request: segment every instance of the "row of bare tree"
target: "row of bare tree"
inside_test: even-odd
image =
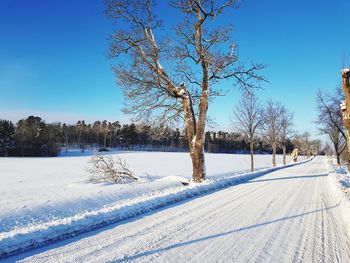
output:
[[[292,128],[294,114],[280,103],[269,100],[265,105],[260,102],[256,95],[252,93],[248,93],[243,95],[240,101],[233,111],[233,117],[232,122],[236,130],[242,134],[245,134],[246,138],[250,145],[251,167],[251,171],[254,171],[254,143],[260,136],[267,140],[272,150],[272,165],[276,167],[276,156],[277,146],[282,147],[283,159],[283,164],[286,165],[287,147],[287,140],[291,141],[294,147],[298,148],[300,153],[308,156],[320,152],[321,143],[320,140],[312,140],[308,131],[301,134],[296,133]]]
[[[283,151],[283,164],[286,165],[286,145],[287,137],[291,134],[292,130],[291,128],[293,124],[293,113],[292,113],[280,103],[269,100],[265,106],[260,102],[257,96],[252,93],[248,93],[243,95],[238,105],[233,109],[233,119],[232,121],[236,130],[243,134],[245,134],[250,146],[251,167],[251,171],[254,171],[254,142],[256,139],[257,135],[265,137],[271,146],[272,150],[272,165],[276,167],[276,158],[277,144],[280,144]]]

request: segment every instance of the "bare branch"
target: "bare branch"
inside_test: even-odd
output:
[[[128,167],[127,162],[119,157],[115,161],[112,156],[94,156],[88,161],[92,166],[86,170],[90,173],[90,182],[124,182],[128,180],[139,180],[134,174]]]

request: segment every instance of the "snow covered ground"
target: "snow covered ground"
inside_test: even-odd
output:
[[[185,201],[115,224],[4,260],[10,262],[16,260],[27,262],[184,262],[350,262],[350,250],[349,239],[345,232],[346,224],[341,215],[343,199],[332,186],[332,177],[328,175],[329,168],[323,157],[318,157],[309,162],[273,172],[238,185]]]
[[[184,153],[124,152],[117,155],[127,160],[131,168],[142,180],[129,184],[93,184],[87,181],[88,176],[86,169],[90,156],[56,158],[0,158],[0,196],[0,254],[4,255],[44,244],[53,240],[61,238],[133,216],[167,204],[245,180],[261,175],[261,173],[239,176],[249,169],[249,155],[206,154],[208,176],[209,180],[204,184],[195,184],[185,187],[176,180],[176,176],[191,179],[191,163],[188,154]],[[256,155],[256,168],[261,169],[270,167],[271,155]],[[277,159],[281,164],[281,155]]]
[[[340,203],[342,214],[342,219],[346,222],[347,230],[348,235],[350,236],[350,176],[347,172],[347,167],[345,166],[337,167],[335,158],[326,158],[325,160],[327,164],[329,172],[329,178],[332,183],[333,189],[335,193],[341,201]]]

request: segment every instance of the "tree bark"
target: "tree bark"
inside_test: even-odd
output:
[[[205,167],[204,144],[204,129],[197,129],[196,121],[191,97],[189,93],[183,85],[182,87],[184,94],[181,98],[184,111],[185,123],[185,130],[188,140],[189,144],[190,156],[192,161],[193,171],[192,180],[195,182],[203,182],[206,178]],[[204,121],[205,117],[201,120]]]
[[[285,143],[282,144],[283,154],[283,165],[286,165],[286,147]]]
[[[348,173],[350,173],[350,122],[350,69],[345,69],[343,70],[342,71],[342,88],[345,95],[345,109],[342,105],[341,112],[342,110],[342,117],[344,125],[346,128],[346,139],[348,147],[348,157],[347,155],[348,162],[348,166],[347,164],[348,169]]]
[[[251,140],[250,143],[250,159],[251,163],[250,161],[251,164],[250,169],[252,173],[254,170],[254,144]]]
[[[203,145],[202,145],[199,143],[191,147],[193,149],[190,149],[190,154],[192,161],[193,169],[193,173],[192,178],[194,182],[203,182],[205,179],[205,158]]]
[[[277,148],[276,141],[273,141],[272,144],[272,166],[275,167],[276,165],[276,150]]]
[[[341,153],[339,149],[339,145],[335,139],[334,141],[331,137],[331,141],[332,140],[335,151],[337,162],[337,166],[340,166],[340,155]]]
[[[339,152],[336,152],[337,164],[338,168],[341,164],[340,161],[340,156]]]
[[[350,146],[349,148],[350,142],[350,123],[348,123],[348,126],[346,126],[347,131],[346,132],[347,143],[348,147],[347,148],[348,152],[347,157],[347,169],[349,174],[350,172]]]

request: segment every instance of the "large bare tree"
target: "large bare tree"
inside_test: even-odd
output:
[[[262,124],[263,119],[262,118],[262,106],[255,95],[252,93],[243,94],[243,95],[238,105],[234,108],[233,113],[233,119],[232,121],[234,125],[236,130],[242,134],[248,140],[250,148],[251,171],[254,171],[254,138],[256,135],[257,130]]]
[[[318,118],[316,122],[318,124],[320,132],[324,134],[328,135],[333,145],[335,154],[337,159],[337,164],[340,165],[340,157],[343,152],[346,148],[346,138],[345,129],[342,121],[341,112],[339,106],[343,99],[343,95],[340,88],[338,87],[333,94],[319,91],[316,98],[318,111]]]
[[[275,168],[276,164],[276,155],[278,138],[280,134],[281,130],[281,120],[282,110],[283,108],[281,104],[270,100],[265,107],[263,113],[263,131],[264,135],[271,146],[272,148],[272,164]]]
[[[232,27],[217,22],[219,17],[237,5],[238,1],[234,0],[219,1],[209,0],[177,0],[170,2],[175,12],[179,13],[182,22],[172,30],[162,31],[164,25],[154,12],[155,8],[154,1],[148,0],[106,0],[106,15],[115,21],[116,29],[111,37],[110,56],[117,59],[120,63],[113,68],[119,84],[124,89],[125,103],[125,113],[132,113],[137,120],[156,120],[160,122],[183,119],[193,167],[193,181],[198,182],[205,180],[204,137],[209,100],[219,92],[215,85],[220,80],[230,80],[244,89],[251,89],[257,87],[259,82],[264,78],[257,73],[264,66],[260,64],[254,64],[247,66],[239,62],[236,45],[232,41]]]
[[[288,136],[290,135],[292,131],[291,128],[293,125],[293,120],[294,114],[287,109],[283,105],[281,109],[280,122],[280,132],[279,137],[280,143],[282,147],[283,155],[283,165],[286,165],[286,154],[287,144],[286,146]]]

